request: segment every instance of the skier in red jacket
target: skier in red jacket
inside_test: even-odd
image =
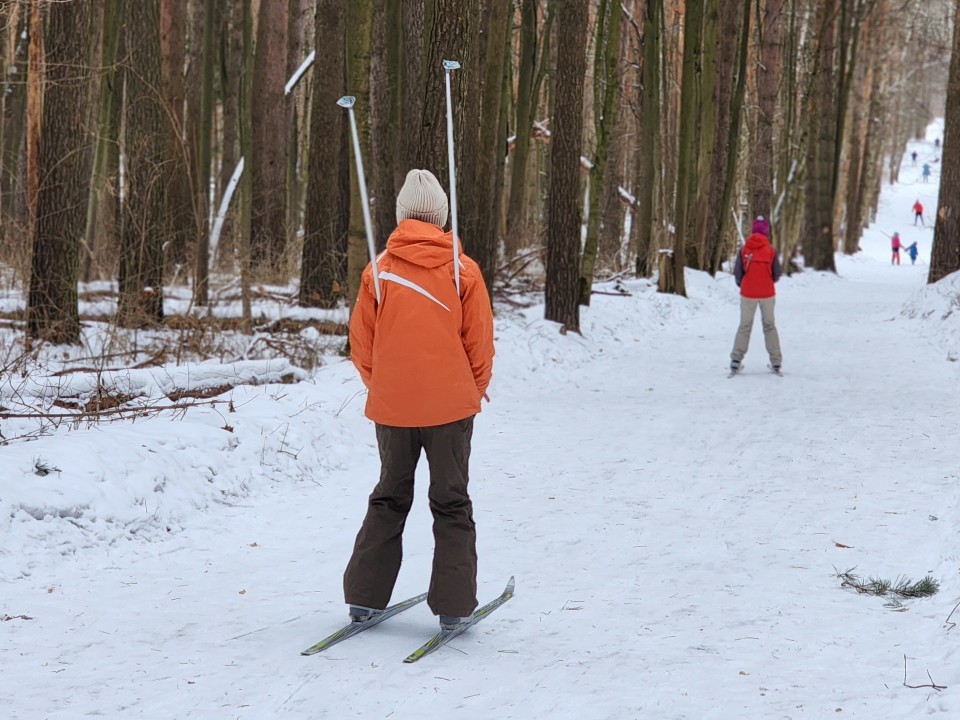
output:
[[[925,226],[923,218],[923,213],[924,209],[923,206],[918,199],[913,206],[913,210],[915,214],[915,220],[914,225],[916,225],[918,220],[920,221],[921,225]]]
[[[775,295],[775,284],[782,276],[782,269],[777,252],[769,242],[770,224],[763,216],[758,216],[752,225],[752,233],[738,253],[734,271],[734,276],[741,293],[741,319],[731,354],[731,374],[740,371],[742,361],[747,351],[755,316],[758,306],[760,310],[766,350],[769,356],[771,370],[779,374],[782,361],[782,354],[774,317]]]

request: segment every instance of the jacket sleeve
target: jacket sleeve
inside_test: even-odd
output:
[[[352,361],[358,370],[365,386],[369,387],[373,370],[373,348],[376,319],[376,305],[371,266],[368,265],[363,274],[359,293],[350,320],[349,341]]]
[[[742,253],[742,249],[738,249],[734,269],[734,276],[737,286],[740,287],[744,274],[744,270]]]
[[[782,274],[782,268],[778,253],[774,250],[774,256],[772,264],[772,277],[774,284],[781,278]]]
[[[491,379],[494,353],[493,317],[490,299],[484,282],[478,267],[474,266],[469,274],[461,274],[461,280],[468,280],[462,286],[462,318],[461,339],[471,367],[480,398],[485,393]]]

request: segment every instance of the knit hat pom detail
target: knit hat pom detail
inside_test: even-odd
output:
[[[762,216],[757,216],[752,227],[752,233],[759,234],[769,237],[770,233],[770,223]]]

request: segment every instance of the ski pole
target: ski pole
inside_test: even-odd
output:
[[[381,296],[375,248],[373,237],[368,197],[354,108],[356,98],[352,96],[343,96],[337,101],[337,105],[348,110],[361,199],[365,227],[375,289],[377,304],[381,302]]]
[[[457,204],[454,151],[454,140],[451,91],[451,72],[461,68],[459,61],[443,60],[443,67],[445,74],[447,121],[448,156],[450,184],[450,196],[452,240],[455,283],[458,295],[460,291],[459,268],[459,248],[457,214]]]

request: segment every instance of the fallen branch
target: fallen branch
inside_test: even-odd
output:
[[[113,415],[154,412],[160,412],[174,410],[186,410],[197,407],[202,407],[208,405],[222,404],[228,402],[227,400],[209,400],[204,402],[190,403],[178,403],[162,406],[154,405],[130,407],[120,407],[102,410],[76,413],[20,413],[0,412],[0,419],[69,419],[80,420],[88,418],[95,418]]]
[[[953,629],[957,623],[951,622],[951,618],[960,606],[960,602],[958,602],[953,609],[944,622],[944,626],[947,627],[948,631]]]
[[[947,688],[949,686],[939,686],[932,680],[932,676],[930,674],[928,669],[927,674],[930,680],[930,684],[912,685],[907,684],[907,658],[904,654],[904,675],[903,686],[912,689],[927,688],[931,688],[937,691],[941,691]]]
[[[606,291],[592,290],[590,294],[605,295],[610,296],[629,297],[633,297],[632,293],[626,292],[612,292]]]
[[[150,358],[134,365],[126,367],[105,368],[87,367],[79,367],[65,368],[56,372],[51,374],[51,377],[60,377],[67,374],[76,373],[122,372],[128,370],[142,369],[146,367],[163,364],[163,360],[166,354],[166,350],[162,349]]]

